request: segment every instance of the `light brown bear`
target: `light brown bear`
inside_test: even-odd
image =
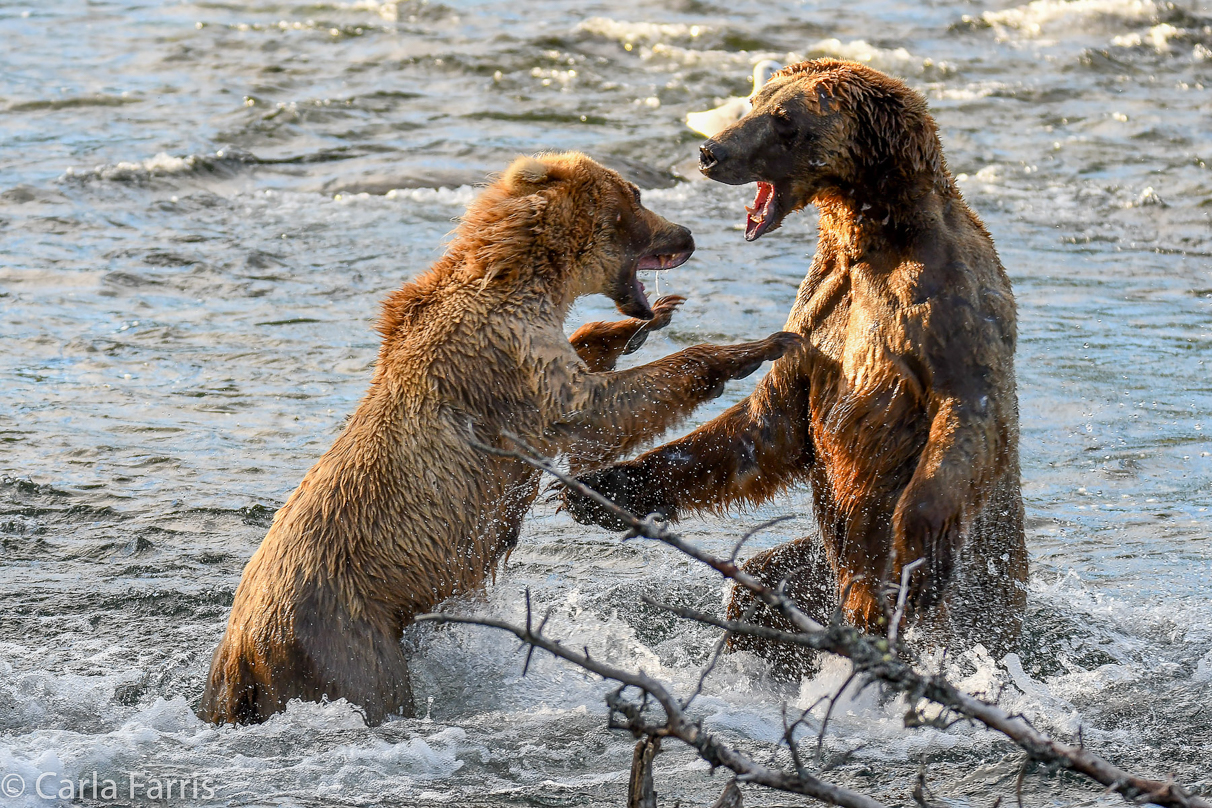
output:
[[[603,463],[659,434],[719,392],[728,380],[745,376],[801,341],[789,333],[730,347],[699,345],[629,371],[610,372],[618,355],[639,342],[654,317],[636,272],[679,266],[693,251],[691,233],[642,207],[637,188],[581,154],[520,158],[471,204],[445,254],[432,268],[387,298],[378,328],[383,338],[371,386],[343,431],[278,512],[267,535],[243,572],[225,635],[215,653],[199,715],[212,722],[256,723],[283,709],[289,700],[346,699],[361,707],[369,724],[413,712],[407,662],[400,642],[403,629],[445,598],[479,588],[517,541],[520,523],[537,494],[538,474],[520,461],[487,455],[473,443],[509,446],[501,434],[508,430],[547,454],[568,453],[579,463]],[[607,294],[632,321],[586,325],[569,341],[562,330],[569,308],[579,296]],[[681,298],[660,301],[655,324],[666,323]]]
[[[778,227],[786,215],[812,203],[820,212],[818,247],[785,328],[805,337],[809,346],[780,359],[747,399],[685,437],[581,479],[631,511],[671,516],[764,502],[794,482],[810,482],[820,534],[757,554],[745,567],[771,584],[782,582],[810,614],[825,621],[843,593],[847,618],[866,631],[885,631],[890,591],[907,563],[925,559],[909,583],[909,619],[937,641],[962,646],[981,642],[996,654],[1012,649],[1021,628],[1027,573],[1018,455],[1018,413],[1014,367],[1016,332],[1014,295],[988,232],[963,199],[946,167],[934,122],[921,97],[899,81],[851,61],[820,59],[784,68],[755,96],[751,113],[701,147],[701,169],[708,177],[731,185],[758,183],[757,195],[747,219],[746,239],[751,241]],[[585,498],[564,494],[573,516],[617,528],[610,516]],[[786,649],[760,643],[751,646],[788,668],[799,665]],[[737,594],[727,610],[736,619],[751,601]],[[760,610],[755,619],[785,627],[780,618]]]

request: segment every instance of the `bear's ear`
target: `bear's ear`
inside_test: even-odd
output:
[[[527,194],[546,184],[551,178],[551,169],[546,163],[533,157],[520,156],[508,167],[502,176],[502,181],[506,188],[514,193]]]

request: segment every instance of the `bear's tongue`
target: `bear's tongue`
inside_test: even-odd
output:
[[[773,222],[775,202],[775,190],[773,184],[759,181],[757,185],[757,192],[752,206],[746,206],[747,216],[745,237],[747,241],[753,241],[765,232]]]

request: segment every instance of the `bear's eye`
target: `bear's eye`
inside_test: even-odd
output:
[[[641,204],[641,193],[638,187],[634,185],[630,185],[630,189],[634,200],[637,206]]]
[[[795,124],[786,110],[777,107],[772,114],[772,122],[776,133],[780,138],[787,139],[793,137],[796,133],[796,129]]]

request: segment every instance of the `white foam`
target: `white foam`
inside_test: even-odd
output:
[[[923,60],[915,58],[903,47],[891,49],[879,48],[862,39],[843,42],[836,38],[826,38],[813,43],[808,49],[808,54],[813,57],[823,55],[867,64],[887,72],[904,72],[908,70],[920,70],[923,66]]]
[[[466,794],[466,779],[483,780],[484,793],[505,794],[549,780],[570,789],[617,782],[625,773],[609,764],[586,765],[569,749],[570,738],[597,731],[617,757],[630,743],[628,736],[604,731],[604,696],[612,686],[540,651],[535,654],[525,679],[517,640],[503,632],[465,625],[412,631],[421,646],[413,662],[413,684],[422,703],[434,696],[434,719],[389,726],[386,733],[365,727],[359,710],[343,701],[324,704],[292,702],[286,711],[255,727],[214,727],[199,721],[183,698],[159,698],[138,708],[114,704],[112,690],[138,674],[109,649],[92,656],[108,667],[100,677],[47,673],[49,652],[11,644],[0,646],[7,668],[27,671],[6,679],[1,697],[14,705],[30,730],[0,739],[0,772],[13,772],[32,783],[45,771],[67,778],[144,769],[150,764],[198,773],[222,785],[225,800],[244,782],[258,785],[236,796],[379,801],[415,799],[421,793]],[[586,645],[595,658],[658,677],[683,696],[698,682],[698,662],[716,638],[711,632],[687,626],[656,644],[645,642],[600,591],[555,580],[533,598],[536,619],[551,610],[548,633],[574,649]],[[1016,654],[997,661],[979,647],[947,662],[946,672],[962,689],[998,698],[1002,707],[1065,739],[1083,725],[1076,703],[1111,686],[1136,681],[1147,674],[1147,667],[1117,662],[1086,669],[1062,658],[1063,671],[1044,677],[1030,675]],[[820,673],[802,682],[793,697],[764,680],[765,664],[748,653],[723,656],[694,707],[709,731],[766,745],[778,744],[783,732],[782,701],[789,701],[789,716],[838,691],[852,671],[845,659],[825,658]],[[855,757],[901,765],[927,752],[985,753],[997,742],[994,734],[971,727],[904,729],[905,699],[886,699],[875,686],[861,690],[852,684],[834,706],[824,747],[831,753],[847,752],[865,743]],[[1129,659],[1161,627],[1174,619],[1174,605],[1162,599],[1152,605],[1110,599],[1071,573],[1032,583],[1032,597],[1091,623],[1133,627],[1133,636],[1110,633],[1116,654]],[[451,606],[456,612],[478,612],[521,623],[525,612],[519,582],[507,575],[484,597]],[[1139,743],[1132,727],[1101,731],[1085,727],[1086,737],[1119,745]],[[809,749],[823,717],[823,704],[814,711],[801,736]],[[1211,650],[1196,665],[1194,681],[1212,681]],[[508,758],[512,774],[498,778],[486,764]],[[1195,626],[1184,629],[1190,641],[1205,641],[1208,630]],[[48,802],[22,798],[14,808],[42,808]],[[82,722],[70,715],[86,707],[93,717]],[[671,569],[659,577],[681,579],[684,574]],[[462,784],[454,789],[439,785],[452,780]],[[668,563],[656,550],[653,563]]]
[[[1169,53],[1171,50],[1170,39],[1184,35],[1186,30],[1164,23],[1150,27],[1145,34],[1135,33],[1117,36],[1112,39],[1112,45],[1120,47],[1139,47],[1146,44],[1160,54]]]
[[[991,187],[1001,182],[1005,175],[1005,167],[998,164],[991,164],[983,167],[974,174],[961,173],[956,175],[955,179],[962,185],[970,185],[979,184],[985,186],[985,190],[991,190]]]
[[[756,51],[739,53],[690,47],[674,44],[674,40],[691,40],[713,29],[697,25],[618,21],[603,17],[594,17],[580,23],[576,29],[620,42],[629,47],[638,47],[640,56],[645,59],[659,58],[668,59],[687,66],[710,64],[729,69],[752,65],[759,60],[772,60],[785,65],[821,56],[831,56],[869,64],[882,70],[893,72],[918,71],[924,67],[937,66],[932,60],[915,57],[904,48],[880,48],[862,39],[845,41],[835,38],[824,38],[810,45],[803,54]]]
[[[625,44],[642,43],[654,43],[669,39],[680,39],[697,37],[711,29],[702,26],[677,23],[671,24],[618,21],[604,17],[592,17],[578,24],[575,30],[618,41]]]
[[[999,82],[983,82],[971,84],[961,87],[950,87],[944,84],[934,84],[929,86],[929,94],[931,98],[939,100],[958,101],[971,101],[985,98],[1002,89],[1006,86]]]
[[[413,201],[425,204],[437,204],[455,207],[465,207],[473,200],[480,189],[467,185],[454,188],[443,187],[435,188],[395,189],[388,191],[386,195],[386,199]]]
[[[399,19],[399,10],[397,2],[377,2],[377,0],[356,0],[356,2],[348,3],[338,3],[335,7],[342,10],[369,11],[388,21],[395,21]]]
[[[946,71],[951,69],[946,63],[915,56],[904,48],[880,48],[864,40],[843,41],[836,38],[824,38],[813,43],[803,52],[775,52],[771,51],[735,52],[685,47],[662,41],[636,45],[637,51],[643,60],[666,60],[685,67],[713,67],[718,70],[731,73],[750,72],[755,60],[770,60],[785,64],[793,64],[808,59],[829,56],[863,63],[883,71],[901,75],[917,75],[929,68]],[[716,103],[722,103],[725,99],[716,99]]]
[[[1192,678],[1194,682],[1212,682],[1212,651],[1208,651],[1198,662]]]
[[[128,180],[145,178],[158,175],[178,175],[193,171],[198,166],[198,158],[194,156],[177,157],[161,152],[155,156],[138,162],[123,161],[113,165],[99,165],[90,170],[79,171],[73,167],[69,167],[64,174],[69,177],[90,175],[107,180]]]
[[[1154,19],[1160,10],[1154,0],[1033,0],[1029,4],[999,11],[987,11],[979,18],[995,28],[1016,30],[1028,36],[1039,36],[1047,29],[1062,24],[1071,30],[1083,21],[1101,17],[1112,17],[1130,20]]]
[[[113,165],[101,164],[91,169],[78,169],[70,166],[65,170],[63,178],[93,178],[114,181],[132,181],[143,180],[153,177],[168,177],[188,174],[205,167],[213,161],[241,162],[250,158],[246,153],[228,150],[219,150],[212,156],[190,155],[176,156],[161,152],[150,158],[135,162],[131,161],[121,161]]]

